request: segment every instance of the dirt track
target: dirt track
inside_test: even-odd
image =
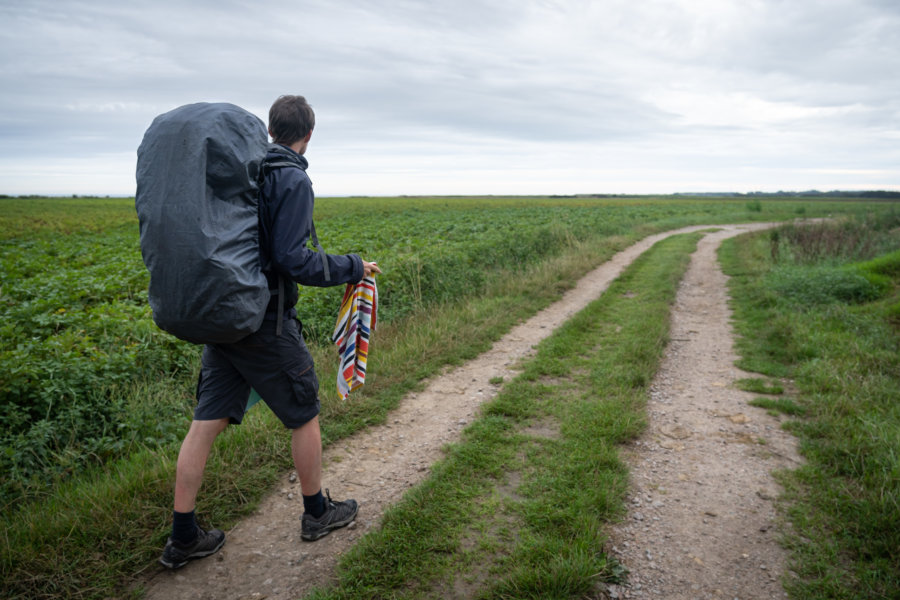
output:
[[[649,431],[629,448],[634,488],[630,518],[611,532],[610,548],[632,573],[630,586],[610,588],[611,597],[679,598],[775,598],[784,596],[775,580],[783,570],[783,554],[774,537],[772,500],[778,489],[768,472],[796,460],[791,440],[764,411],[746,405],[747,396],[731,388],[731,381],[744,376],[734,367],[724,278],[715,262],[715,249],[723,238],[768,225],[720,226],[721,232],[705,236],[682,286],[673,316],[672,345],[651,393]],[[383,510],[426,475],[428,466],[441,457],[441,447],[457,439],[461,429],[475,418],[479,406],[498,392],[490,379],[515,377],[515,363],[533,352],[532,347],[593,300],[643,251],[670,234],[706,229],[698,226],[652,236],[626,249],[586,276],[559,301],[512,330],[483,355],[432,380],[424,391],[405,398],[383,426],[374,427],[325,449],[324,481],[336,498],[355,497],[362,507],[356,524],[311,544],[301,542],[298,517],[303,508],[298,485],[286,474],[274,492],[264,499],[258,511],[230,530],[225,548],[214,557],[194,562],[173,573],[160,568],[146,581],[148,599],[278,600],[298,597],[331,579],[337,558],[378,522]]]
[[[786,597],[780,583],[786,556],[777,542],[776,516],[773,501],[780,491],[770,473],[775,469],[798,466],[794,438],[780,428],[778,419],[746,403],[756,395],[734,389],[734,380],[755,376],[735,368],[725,277],[717,266],[715,252],[722,239],[734,233],[725,231],[704,236],[681,284],[672,315],[672,326],[665,359],[651,387],[648,403],[649,426],[644,435],[629,446],[627,453],[632,479],[628,518],[612,530],[608,549],[632,572],[628,587],[612,587],[610,597],[676,600],[699,599],[774,599]]]

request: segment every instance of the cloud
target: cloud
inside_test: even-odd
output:
[[[178,105],[199,101],[230,101],[245,107],[264,119],[271,102],[282,93],[304,93],[318,112],[318,124],[310,154],[319,193],[478,193],[477,185],[496,193],[553,193],[552,185],[584,192],[701,189],[706,184],[721,189],[860,185],[898,188],[900,85],[890,74],[900,71],[900,8],[892,1],[835,0],[831,2],[652,0],[638,3],[625,0],[466,0],[424,3],[410,0],[309,0],[287,4],[220,1],[132,3],[34,0],[0,5],[0,16],[6,25],[0,37],[0,193],[133,193],[133,154],[152,118]],[[26,172],[53,172],[37,181],[18,174]]]

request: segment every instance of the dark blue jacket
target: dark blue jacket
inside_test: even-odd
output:
[[[289,161],[297,165],[273,169],[266,177],[261,191],[260,214],[260,248],[270,289],[277,290],[279,273],[286,279],[285,310],[291,309],[289,317],[295,314],[292,309],[298,300],[297,287],[289,282],[296,282],[302,285],[323,287],[359,282],[364,275],[362,260],[357,254],[337,255],[321,254],[307,247],[309,239],[314,205],[314,195],[311,182],[306,172],[308,164],[306,159],[289,148],[275,144],[270,144],[267,160]],[[275,317],[277,300],[274,294],[269,306],[267,318]],[[323,259],[327,259],[330,273],[330,281],[325,281],[323,265]]]

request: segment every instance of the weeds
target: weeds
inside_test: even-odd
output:
[[[749,402],[750,405],[766,409],[777,414],[782,414],[792,416],[803,416],[807,414],[807,409],[799,405],[792,398],[767,398],[763,397],[754,399]]]
[[[897,213],[892,210],[879,217],[783,228],[770,235],[743,236],[723,245],[721,253],[732,288],[742,364],[772,377],[791,377],[797,386],[797,398],[757,399],[751,403],[799,418],[786,424],[799,438],[806,465],[780,476],[786,488],[785,509],[793,528],[786,532],[796,578],[788,581],[788,590],[794,599],[893,598],[900,587],[900,410],[900,332],[889,316],[900,298],[900,283],[897,276]]]
[[[735,384],[739,389],[750,392],[764,394],[780,395],[784,392],[784,388],[779,382],[772,383],[760,378],[744,378],[736,381]]]
[[[770,253],[775,262],[784,262],[803,265],[818,264],[829,261],[849,262],[869,259],[892,249],[890,238],[896,238],[900,224],[900,212],[891,207],[888,211],[870,214],[862,218],[827,220],[811,223],[783,226],[770,232]]]
[[[880,285],[864,275],[858,268],[848,268],[827,264],[780,264],[769,272],[766,278],[767,285],[778,295],[799,305],[812,306],[833,303],[865,303],[876,299],[884,292],[886,287],[882,281]]]

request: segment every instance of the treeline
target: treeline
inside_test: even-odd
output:
[[[900,191],[875,190],[865,191],[841,191],[837,190],[829,191],[807,190],[809,191],[792,191],[762,192],[758,191],[742,193],[738,192],[713,192],[691,193],[677,193],[672,195],[683,197],[732,197],[736,198],[751,197],[760,197],[815,198],[828,198],[849,199],[853,198],[876,199],[900,199]]]

